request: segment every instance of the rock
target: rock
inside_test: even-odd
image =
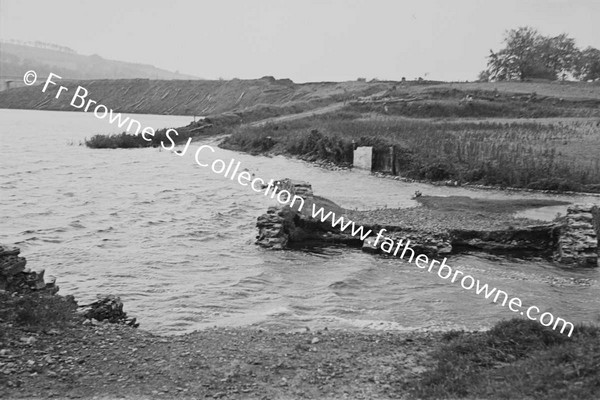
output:
[[[26,263],[26,259],[15,255],[9,255],[7,256],[2,256],[0,259],[0,274],[5,275],[3,276],[9,277],[15,275],[19,273],[24,272]]]
[[[26,344],[30,345],[36,342],[37,340],[34,336],[30,336],[28,337],[22,337],[21,336],[20,341]]]
[[[4,290],[12,292],[25,293],[32,291],[39,291],[43,290],[51,294],[58,292],[58,287],[54,285],[55,279],[49,287],[44,283],[44,271],[36,272],[26,267],[26,259],[18,256],[21,251],[17,248],[4,245],[0,245],[0,290]]]
[[[98,296],[98,300],[88,305],[82,306],[88,308],[83,312],[84,317],[90,321],[89,324],[93,325],[97,325],[101,322],[119,323],[126,324],[133,327],[138,327],[139,325],[134,318],[128,318],[126,313],[123,310],[123,304],[118,296],[111,295],[105,296]]]
[[[4,245],[0,245],[0,257],[9,256],[13,255],[14,256],[18,255],[20,253],[20,249],[16,247]]]
[[[375,236],[371,236],[364,240],[362,247],[362,251],[370,253],[378,253],[381,251],[379,247],[374,244],[375,241],[377,237]]]

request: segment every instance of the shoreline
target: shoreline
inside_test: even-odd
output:
[[[571,374],[571,360],[560,356],[565,352],[585,352],[582,370],[593,368],[599,349],[600,328],[578,325],[571,338],[522,318],[501,321],[488,329],[474,331],[339,329],[272,330],[250,327],[205,329],[181,335],[158,335],[145,330],[130,327],[121,306],[113,307],[120,319],[101,313],[94,313],[101,321],[79,312],[72,296],[57,295],[54,283],[47,289],[25,279],[29,270],[20,273],[30,289],[0,291],[0,385],[8,398],[57,398],[194,399],[198,398],[231,399],[319,399],[323,398],[380,399],[499,398],[538,398],[531,388],[543,386],[551,398],[590,398],[587,394],[600,392],[592,376]],[[538,366],[543,373],[527,377],[521,386],[507,386],[500,383],[480,384],[499,374],[506,376],[531,370],[531,364]],[[579,389],[568,393],[544,373],[549,369],[554,371]],[[480,358],[489,360],[481,365]]]
[[[227,329],[210,329],[179,336],[161,336],[122,325],[102,324],[77,325],[63,329],[36,333],[9,328],[5,334],[14,338],[13,345],[0,351],[0,363],[10,366],[11,372],[0,376],[0,385],[7,387],[3,394],[11,398],[68,398],[89,397],[138,399],[147,398],[329,398],[394,398],[407,392],[407,383],[433,364],[431,359],[432,343],[440,340],[442,333],[352,332],[337,331],[273,332],[249,328]]]
[[[583,196],[596,197],[600,198],[600,193],[592,192],[561,191],[511,187],[504,187],[479,184],[463,183],[459,185],[450,184],[443,181],[424,180],[409,178],[378,171],[370,171],[369,174],[378,178],[399,181],[407,183],[411,183],[426,184],[438,187],[459,188],[465,188],[475,190],[505,192],[522,192],[540,194],[574,196]],[[220,146],[221,142],[229,135],[222,135],[214,138],[219,140],[217,146],[222,149],[253,155],[258,155],[266,157],[282,156],[288,159],[301,161],[313,166],[329,171],[350,170],[355,169],[351,166],[339,165],[329,161],[317,160],[312,161],[301,157],[297,157],[289,154],[264,152],[256,154],[239,149],[224,148]],[[198,142],[205,138],[197,138]]]
[[[14,398],[189,399],[206,398],[221,399],[373,399],[434,399],[447,398],[478,399],[493,398],[578,399],[593,398],[600,390],[595,383],[594,361],[600,352],[598,345],[599,328],[578,326],[574,337],[570,339],[530,321],[515,319],[500,322],[487,331],[432,331],[414,332],[319,330],[276,332],[248,327],[208,329],[179,336],[158,335],[125,325],[86,320],[78,313],[63,313],[60,325],[50,318],[40,325],[18,323],[4,314],[0,320],[0,379],[3,397]],[[594,372],[590,374],[571,374],[572,359],[561,357],[562,353],[585,351],[580,370]],[[538,373],[524,376],[517,386],[503,384],[506,378],[530,370],[534,364]],[[69,298],[51,294],[53,311],[56,304]],[[543,397],[535,388],[544,387]],[[568,382],[567,388],[560,382]],[[18,301],[20,296],[11,296]]]

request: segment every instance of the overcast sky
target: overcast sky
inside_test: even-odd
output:
[[[403,77],[453,81],[474,79],[485,66],[489,48],[500,48],[505,30],[528,25],[547,35],[556,35],[564,32],[575,38],[580,47],[600,47],[600,0],[511,0],[491,1],[459,0],[418,1],[384,0],[297,0],[291,1],[251,0],[0,0],[0,38],[49,42],[69,47],[84,55],[97,54],[109,59],[144,63],[205,78],[257,78],[267,75],[291,79],[297,82],[354,80],[358,77],[399,80]]]

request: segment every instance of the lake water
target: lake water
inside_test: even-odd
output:
[[[193,143],[184,157],[156,149],[92,150],[77,144],[96,133],[118,133],[108,122],[84,113],[10,110],[0,110],[1,153],[0,242],[19,246],[30,267],[55,276],[63,294],[73,294],[82,304],[93,300],[96,294],[117,294],[123,299],[126,311],[139,319],[143,328],[167,335],[216,326],[258,326],[273,330],[291,330],[305,327],[339,329],[476,329],[489,327],[499,320],[516,316],[507,309],[400,260],[367,254],[347,247],[330,247],[308,251],[268,251],[255,246],[256,219],[273,201],[194,163],[193,153],[200,143]],[[600,317],[599,270],[567,270],[547,261],[529,261],[478,254],[451,256],[447,263],[523,300],[525,306],[535,305],[571,322],[598,322]],[[473,190],[398,182],[355,171],[326,171],[301,161],[241,154],[216,148],[216,154],[203,153],[203,159],[240,160],[243,167],[266,180],[286,177],[310,181],[316,194],[327,197],[348,208],[397,207],[415,205],[410,198],[416,189],[431,195],[466,195],[485,198],[557,198],[574,202],[599,200],[594,198]],[[134,115],[143,125],[157,128],[187,125],[189,117]],[[565,206],[530,212],[541,218],[550,219]]]

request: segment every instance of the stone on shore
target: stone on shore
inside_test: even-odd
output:
[[[85,318],[92,321],[106,321],[112,323],[123,323],[134,327],[138,327],[140,323],[137,323],[135,318],[129,318],[123,310],[123,304],[120,298],[113,295],[101,296],[97,296],[98,300],[88,305],[82,306],[86,308],[83,313]]]
[[[44,290],[53,294],[57,292],[58,288],[55,284],[55,279],[47,283],[44,280],[44,269],[39,272],[32,271],[26,267],[26,259],[23,257],[19,257],[20,249],[12,246],[0,245],[0,290],[4,290],[12,292],[24,293],[34,291],[39,291]]]

